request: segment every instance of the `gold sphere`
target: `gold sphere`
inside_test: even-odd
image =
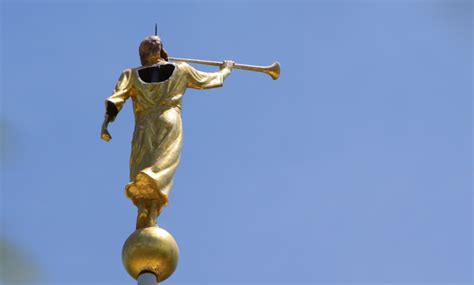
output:
[[[149,272],[154,273],[157,277],[157,281],[161,282],[167,279],[176,269],[179,257],[179,250],[176,242],[172,235],[165,230],[156,226],[143,228],[137,230],[128,237],[123,247],[122,254],[122,259],[124,266],[129,274],[136,280],[142,272]]]

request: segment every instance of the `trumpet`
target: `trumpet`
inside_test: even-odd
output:
[[[235,63],[233,68],[236,69],[259,72],[267,74],[274,80],[278,80],[280,73],[280,62],[275,62],[268,66],[260,66],[243,64]],[[221,66],[223,62],[195,59],[169,57],[169,60],[180,62],[184,62],[214,66]]]

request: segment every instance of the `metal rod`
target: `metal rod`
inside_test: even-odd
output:
[[[153,273],[145,272],[141,274],[140,274],[137,280],[138,281],[138,285],[154,285],[158,284],[156,276]]]

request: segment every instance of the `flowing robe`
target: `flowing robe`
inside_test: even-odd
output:
[[[181,114],[182,98],[187,88],[204,89],[219,87],[223,85],[224,77],[221,71],[209,73],[198,71],[186,63],[166,63],[175,67],[171,76],[164,81],[153,83],[147,83],[140,78],[139,71],[145,67],[124,70],[117,83],[113,93],[106,101],[106,105],[113,104],[117,113],[122,109],[123,105],[128,98],[132,98],[135,117],[135,128],[133,136],[130,160],[130,181],[127,185],[125,191],[127,196],[136,205],[142,200],[159,200],[160,209],[168,204],[168,195],[173,184],[173,178],[180,159],[182,144],[182,118]],[[116,114],[113,114],[113,121]]]

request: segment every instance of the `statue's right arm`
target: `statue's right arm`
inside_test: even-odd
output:
[[[187,75],[187,87],[195,89],[207,89],[219,87],[223,86],[224,81],[230,74],[234,65],[234,61],[224,61],[221,66],[221,70],[216,72],[206,72],[200,71],[194,68],[186,63],[181,63],[181,68],[183,68]]]

